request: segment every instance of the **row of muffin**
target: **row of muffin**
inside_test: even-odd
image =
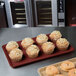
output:
[[[68,46],[69,46],[69,42],[66,40],[68,39],[62,38],[61,39],[62,35],[60,32],[61,31],[56,31],[58,30],[54,31],[49,35],[49,37],[51,41],[48,41],[48,36],[45,34],[41,34],[36,37],[36,42],[40,45],[42,49],[45,54],[50,54],[54,52],[55,47],[54,43],[56,43],[57,48],[60,50],[67,50]],[[26,53],[30,58],[34,58],[37,57],[40,51],[39,47],[33,43],[35,43],[35,41],[31,38],[26,38],[22,40],[21,44],[24,49],[25,49]],[[16,62],[21,60],[23,56],[23,54],[22,50],[19,49],[19,47],[18,43],[14,41],[12,41],[8,42],[8,44],[6,46],[6,50],[7,50],[9,54],[9,58],[10,57],[12,61],[16,61]]]
[[[75,64],[73,62],[69,61],[65,61],[63,62],[62,62],[60,66],[59,65],[60,69],[60,70],[59,71],[59,68],[58,68],[54,65],[47,66],[45,71],[46,75],[47,76],[64,76],[64,75],[60,73],[60,72],[61,69],[63,72],[67,72],[67,76],[76,76],[76,71]]]

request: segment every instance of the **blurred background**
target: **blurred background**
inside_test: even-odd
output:
[[[15,28],[30,27],[53,27],[51,26],[58,27],[74,26],[76,25],[76,1],[74,0],[0,0],[0,28]]]

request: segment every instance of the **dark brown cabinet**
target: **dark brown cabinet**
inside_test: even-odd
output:
[[[66,21],[67,25],[76,24],[76,0],[66,0]]]
[[[4,5],[0,5],[0,28],[6,28],[7,26],[7,22],[6,19],[7,21],[5,13]]]

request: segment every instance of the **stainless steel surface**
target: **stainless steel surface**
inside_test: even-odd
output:
[[[7,17],[8,25],[9,28],[13,27],[13,23],[11,10],[10,3],[10,1],[8,0],[4,0],[5,4],[6,13]]]
[[[34,0],[24,0],[25,5],[26,9],[26,11],[27,23],[29,27],[33,27],[34,25],[33,17],[33,13],[32,2]]]
[[[58,22],[57,11],[57,0],[52,0],[52,17],[53,21],[52,19],[53,26],[58,26]]]
[[[34,26],[34,18],[33,18],[33,12],[32,11],[33,11],[33,8],[32,8],[32,2],[33,0],[24,0],[25,8],[26,9],[26,17],[27,19],[26,20],[27,20],[27,25],[25,25],[25,27],[30,26],[31,27],[31,26]],[[51,0],[51,2],[52,4],[51,5],[52,5],[52,22],[53,24],[52,25],[50,24],[49,26],[58,26],[58,16],[57,16],[57,0]],[[5,8],[6,8],[7,20],[8,21],[8,24],[10,29],[12,27],[12,28],[16,28],[16,27],[13,27],[14,25],[13,26],[12,13],[11,13],[10,1],[9,0],[4,0],[5,1]],[[35,8],[35,15],[34,15],[36,17],[36,21],[35,22],[37,26],[43,26],[43,25],[38,25],[38,20],[37,20],[37,9]],[[65,19],[65,15],[63,14],[61,15],[61,14],[59,14],[59,18],[64,18]],[[34,5],[36,7],[36,1],[46,1],[46,0],[34,0],[34,2],[35,4]],[[65,22],[64,25],[61,26],[65,26]],[[22,25],[20,27],[23,27],[24,25],[22,26]],[[49,2],[50,0],[48,0]],[[59,25],[60,27],[61,25]],[[64,8],[65,8],[65,5]],[[64,3],[66,3],[64,2]],[[17,26],[15,25],[15,26]],[[65,11],[64,11],[65,12]]]
[[[51,28],[46,28],[40,27],[42,28],[27,28],[13,29],[15,28],[11,29],[12,28],[6,29],[0,29],[0,75],[3,76],[39,76],[37,72],[37,69],[41,67],[55,63],[61,61],[75,57],[76,57],[76,41],[75,43],[76,39],[76,28],[74,27],[75,28],[70,27],[72,28],[68,27],[64,28],[57,28],[49,27]],[[45,33],[46,34],[52,32],[54,30],[60,30],[63,35],[63,37],[67,38],[70,42],[71,45],[75,48],[74,52],[67,54],[59,56],[44,60],[34,63],[27,65],[14,69],[10,67],[3,51],[1,47],[3,47],[1,46],[9,41],[13,40],[18,41],[26,37],[34,37],[41,33]]]
[[[64,27],[65,23],[63,22],[59,22],[59,27]]]
[[[11,28],[21,28],[28,27],[28,25],[24,24],[16,24]]]
[[[63,19],[64,21],[60,22],[58,21],[59,28],[60,27],[65,27],[65,4],[65,0],[58,0],[61,1],[57,3],[59,3],[58,6],[58,19],[61,20]]]
[[[60,19],[64,19],[64,15],[65,17],[64,13],[58,13],[58,18]]]

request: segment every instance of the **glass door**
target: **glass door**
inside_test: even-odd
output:
[[[27,27],[28,26],[27,23],[26,10],[26,8],[24,0],[9,0],[7,1],[5,0],[6,7],[6,11],[8,19],[8,23],[9,27],[14,28]]]
[[[46,1],[48,2],[44,1],[37,1],[36,4],[37,8],[37,12],[38,24],[41,25],[47,25],[51,24],[52,26],[52,14],[51,5],[51,1]]]
[[[35,16],[36,20],[35,23],[36,21],[36,26],[57,26],[57,0],[36,0],[34,1],[35,5],[35,9],[34,7],[35,11]]]

